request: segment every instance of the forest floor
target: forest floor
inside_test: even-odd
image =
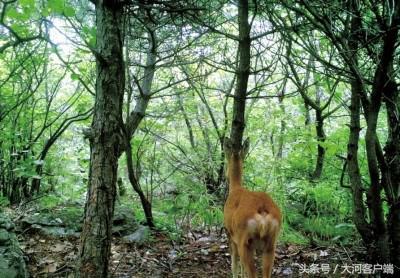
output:
[[[140,246],[123,242],[118,238],[114,238],[112,246],[112,255],[110,265],[111,277],[209,277],[230,277],[230,257],[226,238],[223,234],[211,233],[192,232],[184,241],[178,244],[173,242],[163,234],[159,233],[153,235],[151,241]],[[358,263],[363,259],[364,250],[360,249],[341,247],[317,247],[283,244],[279,244],[277,248],[273,277],[357,277],[366,266],[364,262]],[[29,273],[34,277],[73,277],[73,271],[76,265],[76,260],[78,253],[79,239],[75,237],[51,237],[38,234],[26,234],[20,237],[21,246],[27,258]]]

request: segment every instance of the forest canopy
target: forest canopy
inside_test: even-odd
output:
[[[396,1],[328,1],[192,0],[186,1],[150,0],[0,0],[0,207],[17,221],[33,211],[50,215],[59,209],[79,233],[73,260],[76,264],[70,271],[82,277],[106,277],[110,272],[113,240],[120,239],[113,231],[113,218],[123,209],[128,209],[131,221],[148,228],[154,239],[161,234],[173,242],[185,242],[190,234],[200,232],[223,237],[223,208],[228,192],[224,138],[230,138],[233,150],[241,150],[245,138],[249,139],[250,147],[244,162],[244,187],[250,190],[267,192],[281,208],[283,222],[277,246],[287,251],[287,246],[336,246],[361,251],[365,263],[391,265],[398,274],[400,265],[400,148],[399,49],[400,3]],[[282,256],[274,258],[278,264]]]

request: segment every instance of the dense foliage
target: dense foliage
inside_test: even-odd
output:
[[[224,137],[250,137],[251,148],[245,163],[245,183],[247,188],[269,192],[282,209],[284,222],[280,241],[304,244],[371,244],[371,259],[399,264],[399,259],[391,260],[389,254],[399,254],[400,232],[400,157],[398,76],[400,5],[395,1],[222,1],[170,1],[0,0],[0,206],[15,205],[40,196],[37,202],[46,207],[75,202],[83,207],[86,197],[95,194],[96,167],[104,167],[98,175],[115,170],[117,175],[111,174],[107,198],[111,208],[103,214],[113,213],[114,201],[132,206],[137,219],[166,232],[175,240],[193,229],[218,230],[222,227],[222,208],[226,193],[225,160],[222,148]],[[108,166],[96,161],[100,142],[116,154]],[[242,136],[237,118],[238,113],[244,113]],[[244,99],[245,107],[236,106],[236,99]],[[92,216],[89,204],[84,218],[103,216]],[[244,18],[243,6],[249,18]]]

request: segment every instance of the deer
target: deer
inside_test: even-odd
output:
[[[280,209],[270,196],[264,192],[250,191],[243,187],[243,163],[249,149],[249,139],[247,138],[238,150],[233,148],[233,142],[228,138],[224,138],[224,150],[227,162],[226,173],[229,186],[229,192],[224,207],[224,222],[229,244],[231,259],[231,267],[233,278],[237,278],[239,269],[238,261],[240,260],[241,268],[243,274],[243,269],[249,278],[253,278],[257,277],[254,255],[256,250],[261,253],[262,261],[262,278],[270,278],[274,261],[276,245],[282,222]]]

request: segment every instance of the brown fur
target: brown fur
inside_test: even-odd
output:
[[[224,207],[224,223],[229,239],[231,253],[233,277],[236,278],[238,274],[238,258],[248,276],[252,278],[256,277],[256,270],[254,262],[254,250],[261,251],[263,264],[263,277],[267,278],[271,277],[272,268],[275,254],[275,247],[281,225],[281,214],[280,210],[269,195],[264,192],[253,192],[246,189],[242,186],[243,159],[246,154],[248,145],[245,144],[239,152],[235,153],[231,151],[229,141],[225,145],[225,150],[228,162],[227,174],[229,182],[229,194]]]

